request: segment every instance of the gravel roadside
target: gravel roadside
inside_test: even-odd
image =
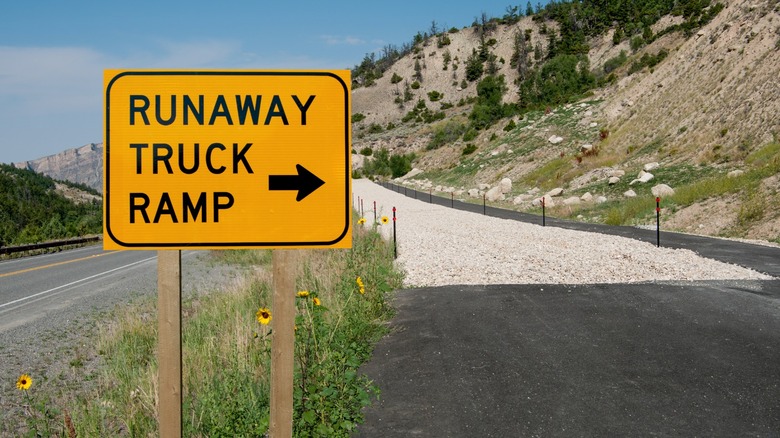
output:
[[[387,239],[392,237],[392,207],[396,208],[397,222],[398,262],[406,272],[405,285],[409,287],[437,286],[463,284],[578,284],[713,280],[767,280],[771,277],[746,268],[701,257],[690,250],[665,248],[629,238],[529,224],[466,212],[409,198],[386,189],[366,179],[353,180],[353,194],[364,201],[364,214],[368,222],[363,226],[370,226],[374,212],[365,207],[377,203],[378,216],[388,216],[391,222],[378,228]]]
[[[156,262],[150,262],[151,266],[144,275],[133,277],[129,283],[113,288],[110,294],[101,295],[100,300],[81,300],[66,308],[50,312],[47,317],[5,332],[0,332],[0,436],[18,436],[24,432],[20,427],[24,422],[27,401],[15,386],[17,378],[23,373],[33,376],[33,396],[44,390],[49,395],[68,397],[68,393],[79,391],[97,376],[102,359],[96,350],[95,345],[101,324],[130,303],[151,298],[156,301],[157,291]],[[236,268],[216,262],[209,251],[184,251],[182,257],[182,298],[219,291],[235,283],[236,278],[243,276]],[[156,315],[149,315],[149,324],[157,324]],[[68,406],[53,406],[58,409]]]

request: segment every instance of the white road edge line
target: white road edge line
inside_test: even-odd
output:
[[[123,269],[128,268],[141,263],[155,259],[158,256],[155,256],[144,259],[97,274],[74,281],[54,288],[31,295],[6,303],[0,305],[0,309],[21,302],[46,294],[53,292],[57,290],[99,277]]]

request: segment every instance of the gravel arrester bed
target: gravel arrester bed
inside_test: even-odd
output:
[[[491,217],[462,211],[409,198],[382,187],[366,179],[353,180],[353,194],[363,200],[365,225],[357,225],[371,227],[373,222],[373,202],[376,201],[378,218],[386,216],[391,219],[389,223],[377,226],[385,238],[392,238],[392,208],[397,207],[398,262],[406,273],[405,283],[407,287],[437,286],[460,284],[579,284],[709,280],[765,280],[771,277],[746,268],[701,257],[689,250],[666,248],[628,238],[550,227]]]

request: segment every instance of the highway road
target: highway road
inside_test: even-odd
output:
[[[157,282],[157,251],[104,251],[101,244],[76,249],[49,254],[10,260],[0,262],[0,334],[28,324],[35,325],[40,319],[49,317],[54,313],[74,316],[80,313],[95,310],[110,310],[115,304],[130,301],[134,296],[156,294]],[[183,272],[190,260],[206,253],[203,251],[182,251]]]

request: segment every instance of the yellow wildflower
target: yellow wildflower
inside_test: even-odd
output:
[[[319,298],[315,297],[314,296],[313,301],[314,305],[316,306],[320,306],[321,304],[321,302]]]
[[[16,385],[19,390],[27,390],[31,387],[32,383],[32,380],[30,376],[26,374],[22,374],[18,379]]]
[[[381,218],[381,222],[382,224],[386,224],[389,223],[389,218],[386,216],[382,216]]]
[[[260,308],[257,312],[256,314],[257,320],[260,324],[264,325],[268,325],[271,321],[272,317],[270,310],[267,308]]]
[[[299,291],[298,293],[297,291],[297,296],[301,298],[305,298],[309,296],[309,291]]]
[[[365,224],[366,223],[366,219],[365,218],[361,218],[358,220],[358,224],[361,225]]]

